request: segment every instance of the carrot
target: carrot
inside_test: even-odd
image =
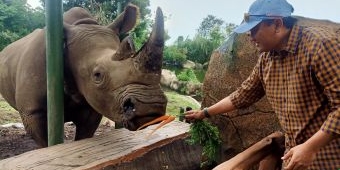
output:
[[[156,130],[173,121],[174,119],[175,121],[175,117],[173,116],[169,116],[168,119],[165,120],[160,123],[156,128],[152,130],[153,131],[149,134],[148,135],[146,138],[147,138],[153,134]]]
[[[171,116],[167,115],[162,115],[164,116],[161,116],[144,124],[137,129],[138,130],[139,130],[150,125],[163,121],[169,118]]]

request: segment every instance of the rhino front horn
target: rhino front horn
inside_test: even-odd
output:
[[[163,49],[164,43],[164,20],[162,10],[158,7],[156,12],[156,16],[155,23],[153,26],[153,31],[152,29],[151,35],[149,39],[148,44],[159,47]]]
[[[162,12],[160,8],[158,7],[157,9],[155,22],[150,36],[148,40],[144,45],[140,51],[138,55],[137,55],[141,65],[141,70],[142,68],[144,72],[149,72],[147,73],[153,72],[159,74],[161,73],[163,55],[164,41],[164,21]]]

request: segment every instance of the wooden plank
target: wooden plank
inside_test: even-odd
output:
[[[28,169],[41,170],[50,169],[48,170],[61,169],[65,170],[72,169],[130,169],[146,169],[151,166],[157,169],[194,169],[199,168],[200,163],[201,147],[189,145],[185,141],[188,136],[189,125],[178,121],[174,121],[160,129],[148,138],[145,137],[156,127],[156,124],[140,131],[129,131],[125,129],[119,129],[112,131],[108,134],[104,134],[91,138],[73,142],[66,144],[61,144],[46,148],[39,149],[6,159],[0,161],[0,169],[4,170],[11,169]],[[151,159],[158,160],[152,163]],[[147,160],[151,161],[145,162]]]

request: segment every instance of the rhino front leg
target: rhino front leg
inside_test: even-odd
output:
[[[30,134],[37,144],[41,147],[46,147],[48,146],[47,127],[47,116],[46,118],[47,112],[37,111],[28,114],[22,113],[20,113],[26,132]]]
[[[76,126],[76,131],[75,140],[81,140],[81,139],[93,137],[94,134],[99,125],[102,118],[102,115],[98,113],[91,108],[86,108],[88,109],[82,109],[76,113],[72,120]]]

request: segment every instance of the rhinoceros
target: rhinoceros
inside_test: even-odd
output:
[[[137,6],[129,4],[119,16],[108,26],[100,26],[87,10],[77,7],[64,13],[64,87],[64,122],[72,121],[76,126],[75,140],[92,137],[98,127],[103,116],[117,122],[121,122],[128,130],[135,130],[143,124],[155,118],[165,114],[167,99],[160,87],[160,83],[164,42],[164,22],[161,8],[157,9],[155,22],[150,37],[140,50],[136,51],[130,35],[120,41],[120,34],[126,34],[135,26],[139,11]],[[31,134],[36,143],[43,147],[47,146],[47,97],[46,64],[45,29],[37,29],[30,34],[7,46],[0,54],[0,92],[7,102],[20,113],[26,131]]]

